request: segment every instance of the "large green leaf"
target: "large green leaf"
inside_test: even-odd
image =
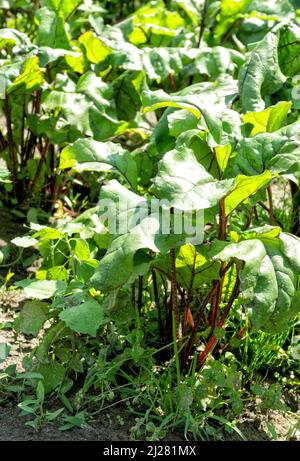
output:
[[[269,332],[278,332],[287,327],[288,321],[297,311],[294,300],[296,289],[297,278],[300,271],[300,239],[280,232],[276,229],[271,233],[267,225],[266,229],[252,229],[241,235],[242,240],[237,243],[229,244],[213,258],[217,260],[227,261],[232,258],[245,262],[244,268],[240,268],[239,276],[241,283],[241,292],[240,297],[248,312],[252,327],[256,329],[262,329]]]
[[[67,308],[61,312],[59,316],[70,329],[79,333],[88,334],[92,336],[96,336],[99,326],[103,323],[104,317],[103,307],[95,300],[90,299],[76,306]]]
[[[231,179],[227,180],[218,181],[213,178],[198,161],[193,151],[185,146],[169,151],[158,164],[158,174],[153,180],[153,190],[159,198],[168,200],[170,205],[181,210],[199,210],[212,207],[218,204],[219,200],[225,197],[225,211],[226,215],[230,214],[237,206],[270,182],[272,178],[272,174],[268,171],[256,176],[247,176],[241,175]]]
[[[63,149],[60,159],[60,169],[70,168],[75,166],[82,171],[86,170],[93,171],[101,171],[108,165],[122,174],[132,187],[136,188],[137,180],[137,172],[136,165],[129,151],[122,148],[121,145],[110,142],[105,143],[92,140],[93,139],[78,139],[75,143],[70,145]]]
[[[265,15],[271,19],[282,19],[284,20],[294,18],[295,14],[292,4],[292,1],[288,0],[280,0],[275,2],[271,2],[268,0],[252,0],[247,10],[249,11],[255,11],[263,14],[259,15],[263,18]]]
[[[48,299],[56,295],[63,294],[67,286],[67,283],[63,281],[41,280],[23,280],[18,282],[15,282],[15,286],[23,289],[24,297],[30,299],[30,298],[39,300]]]
[[[65,18],[69,16],[82,2],[82,0],[42,0],[42,5],[48,7],[48,8],[58,12],[62,12],[62,13]]]
[[[216,79],[222,75],[233,75],[236,71],[244,63],[244,58],[242,54],[235,50],[219,46],[210,48],[206,47],[202,49],[193,48],[167,47],[161,47],[155,48],[145,47],[141,50],[125,42],[121,39],[117,42],[109,43],[114,48],[111,52],[107,61],[114,69],[120,68],[133,71],[144,71],[148,80],[155,80],[159,82],[167,80],[170,75],[174,76],[176,82],[182,87],[181,78],[184,82],[188,82],[191,76],[200,76],[205,79],[208,78]]]
[[[99,264],[94,275],[91,279],[91,285],[98,289],[105,291],[109,291],[120,287],[134,278],[139,273],[135,266],[134,257],[138,250],[145,249],[149,249],[156,253],[161,252],[166,252],[175,245],[178,241],[182,243],[182,236],[174,235],[164,235],[162,232],[162,226],[159,214],[153,214],[148,217],[143,219],[142,222],[128,232],[115,238],[112,242],[107,252]]]
[[[46,133],[49,138],[55,143],[61,143],[65,141],[73,142],[80,137],[85,136],[93,137],[97,141],[101,141],[125,130],[127,126],[126,122],[117,120],[116,109],[111,86],[105,83],[92,72],[87,72],[78,80],[75,91],[68,91],[64,88],[45,93],[43,100],[43,108],[48,115],[46,116],[30,116],[30,123],[31,129],[38,135]]]
[[[300,141],[299,136],[300,122],[296,122],[271,133],[266,133],[258,134],[252,138],[246,138],[239,142],[237,149],[237,154],[234,161],[236,171],[242,172],[247,175],[254,175],[263,173],[267,169],[275,173],[287,173],[294,174],[296,180],[299,180],[300,170],[300,162],[299,157]]]
[[[259,189],[268,185],[272,179],[272,174],[268,171],[266,171],[260,175],[256,176],[246,176],[240,175],[235,178],[234,186],[230,192],[226,196],[224,201],[225,203],[225,211],[226,217],[241,203],[248,198],[256,193]]]
[[[35,301],[27,301],[24,305],[19,315],[14,322],[14,328],[18,331],[27,334],[31,334],[37,336],[40,330],[48,317],[49,308],[47,304],[43,302]]]
[[[137,112],[141,106],[141,100],[140,95],[144,78],[144,73],[135,71],[131,72],[125,72],[113,82],[114,98],[115,98],[117,115],[119,119],[127,120],[129,121],[134,119]]]
[[[126,231],[136,226],[143,218],[148,216],[150,207],[146,199],[129,190],[123,186],[116,180],[111,180],[106,185],[101,188],[100,200],[98,204],[98,213],[100,220],[106,224],[106,214],[104,217],[104,213],[108,214],[112,219],[116,218],[116,225],[115,232],[111,228],[111,232],[116,234],[124,229]]]
[[[225,98],[234,95],[237,91],[237,86],[235,81],[230,76],[223,77],[213,82],[204,82],[190,86],[179,92],[170,95],[162,90],[152,91],[145,89],[142,94],[142,102],[146,112],[157,110],[157,109],[167,107],[176,107],[181,109],[185,109],[193,113],[199,119],[201,115],[206,114],[207,108],[211,109],[221,103],[224,109],[225,107]]]
[[[224,261],[227,261],[232,258],[235,258],[245,262],[245,266],[239,276],[241,283],[241,299],[247,308],[252,326],[253,328],[258,329],[262,327],[269,319],[274,311],[278,294],[278,289],[275,271],[270,259],[267,255],[266,250],[263,244],[259,239],[242,241],[236,244],[230,244],[214,258]]]
[[[118,290],[111,291],[108,296],[104,299],[103,303],[103,307],[107,317],[114,321],[118,326],[118,328],[129,323],[131,321],[135,319],[135,313],[131,298],[129,292],[121,289],[116,289]]]
[[[153,182],[153,190],[159,198],[168,200],[171,207],[182,210],[199,210],[212,207],[218,203],[220,199],[226,195],[232,188],[234,181],[233,179],[221,181],[217,181],[207,172],[203,166],[199,164],[192,150],[183,145],[182,147],[166,153],[158,165],[158,173]]]
[[[175,11],[169,11],[165,8],[165,4],[160,1],[155,1],[140,8],[136,11],[133,16],[122,22],[119,26],[123,32],[128,41],[136,45],[141,45],[146,43],[149,41],[152,46],[166,45],[170,44],[173,39],[184,24],[183,18]]]
[[[122,230],[118,229],[114,232],[116,235],[109,247],[107,252],[99,264],[94,275],[91,279],[91,284],[96,288],[107,292],[123,285],[140,273],[140,270],[144,271],[144,267],[149,265],[150,259],[146,257],[142,264],[137,260],[135,260],[135,256],[139,250],[148,249],[156,253],[161,253],[165,254],[169,249],[185,242],[186,236],[182,233],[176,234],[172,233],[172,218],[168,212],[165,216],[160,209],[150,209],[144,199],[126,189],[115,181],[111,181],[108,185],[103,187],[101,191],[99,206],[101,207],[102,200],[106,201],[110,200],[108,214],[102,215],[100,210],[100,219],[105,220],[110,216],[117,216],[119,222],[123,222]],[[170,228],[166,228],[166,224],[165,217],[171,220]]]
[[[40,364],[34,369],[35,373],[40,373],[44,377],[43,381],[43,385],[45,390],[45,393],[49,393],[57,388],[62,384],[66,371],[64,367],[57,361],[52,361],[49,363],[44,363]]]
[[[22,68],[22,73],[14,80],[12,85],[8,87],[7,93],[9,94],[14,93],[18,91],[31,92],[39,88],[44,81],[44,75],[42,70],[40,69],[38,61],[38,57],[34,56],[27,58]]]
[[[255,48],[250,54],[242,68],[239,75],[239,93],[242,105],[243,112],[253,111],[255,112],[262,111],[265,107],[264,97],[273,94],[281,88],[286,79],[279,67],[277,50],[278,42],[278,37],[272,33],[268,33]]]
[[[251,125],[251,130],[249,134],[252,137],[259,133],[273,132],[279,129],[283,126],[287,116],[287,114],[291,108],[292,104],[291,102],[283,101],[275,105],[269,107],[263,111],[259,112],[248,112],[243,115],[243,123]]]
[[[213,147],[217,145],[225,145],[229,143],[235,144],[241,137],[241,132],[240,128],[241,122],[240,116],[237,112],[230,109],[227,106],[234,95],[237,92],[236,83],[232,78],[224,76],[212,83],[208,82],[192,85],[177,93],[169,95],[162,90],[153,91],[145,90],[142,94],[142,102],[146,112],[156,110],[160,108],[169,107],[184,109],[190,112],[197,118],[203,117],[205,122],[204,127],[209,130],[208,140],[209,144]]]
[[[41,46],[46,46],[56,48],[70,49],[70,45],[68,36],[66,32],[65,27],[64,15],[62,11],[56,11],[47,7],[43,7],[37,11],[36,16],[39,23],[38,35],[37,40],[37,44]]]
[[[290,24],[283,26],[280,30],[280,37],[278,47],[279,63],[281,68],[283,72],[286,76],[291,76],[298,75],[300,71],[300,63],[299,59],[300,55],[300,28],[295,24]]]
[[[85,52],[86,57],[90,62],[95,64],[100,62],[107,58],[111,52],[111,48],[107,45],[91,31],[88,31],[81,35],[79,39],[79,43],[83,45]]]
[[[7,49],[11,49],[16,45],[24,47],[29,46],[27,47],[31,46],[31,42],[28,36],[24,33],[18,30],[17,30],[10,28],[4,28],[0,30],[0,49],[7,48]]]
[[[179,248],[176,255],[176,276],[178,283],[186,290],[203,288],[203,284],[218,279],[221,265],[219,261],[213,261],[210,255],[210,251],[207,245],[203,244],[196,248],[193,244],[187,243]],[[153,260],[151,267],[160,271],[171,280],[171,262],[170,255],[168,254],[163,257],[159,257]]]

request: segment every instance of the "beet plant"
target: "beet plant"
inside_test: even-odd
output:
[[[111,393],[111,382],[121,385],[143,370],[163,367],[170,362],[175,370],[171,380],[179,388],[184,380],[202,376],[209,388],[209,370],[219,376],[224,355],[246,336],[259,331],[270,334],[284,333],[300,311],[299,286],[300,262],[299,220],[300,138],[298,75],[300,71],[298,9],[288,1],[268,2],[222,0],[218,2],[196,0],[163,2],[158,0],[145,5],[134,2],[120,2],[118,12],[111,7],[117,2],[100,2],[101,6],[85,1],[36,1],[33,10],[25,4],[19,9],[2,10],[0,35],[1,149],[0,177],[2,204],[17,204],[26,212],[37,203],[54,212],[51,223],[32,221],[27,236],[11,241],[17,248],[36,248],[43,260],[34,277],[13,283],[26,300],[14,324],[16,331],[35,336],[45,329],[31,358],[24,361],[26,371],[41,374],[46,394],[58,389],[59,396],[70,412],[73,408],[67,395],[79,375],[85,376],[82,396],[92,388]],[[79,201],[89,191],[84,213],[75,209],[69,195],[78,190]],[[227,377],[220,385],[228,395],[232,374],[223,370]],[[284,187],[287,191],[289,208],[280,212]],[[3,249],[3,265],[11,262]],[[25,19],[32,16],[34,20],[30,27]]]

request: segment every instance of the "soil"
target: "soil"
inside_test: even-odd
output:
[[[119,425],[117,416],[122,415],[124,419],[124,408],[118,408],[112,409],[107,413],[100,417],[96,418],[89,422],[89,426],[85,428],[76,428],[66,431],[62,431],[59,429],[62,424],[62,420],[56,420],[43,426],[38,432],[25,424],[31,417],[20,417],[19,410],[14,406],[0,406],[0,441],[113,441],[130,441],[130,429],[135,423],[134,419],[131,415],[126,415],[126,425]],[[300,441],[300,432],[291,433],[292,421],[285,414],[275,411],[270,410],[267,414],[261,414],[257,408],[257,411],[251,412],[246,410],[237,426],[244,436],[249,441],[265,441],[272,440],[266,424],[271,423],[274,427],[279,440],[283,441],[288,440],[293,440]],[[222,439],[228,441],[240,441],[241,439],[237,433],[230,433],[223,432]],[[179,432],[174,434],[170,434],[163,440],[170,441],[181,441],[185,440]],[[290,431],[290,438],[286,437]]]
[[[19,417],[19,411],[13,407],[0,408],[0,441],[128,441],[130,437],[129,431],[125,428],[119,427],[113,423],[109,424],[109,419],[105,416],[100,419],[94,421],[92,425],[88,428],[76,428],[66,431],[59,430],[60,423],[56,421],[43,426],[38,432],[31,428],[25,425],[25,421],[31,418],[25,417]]]

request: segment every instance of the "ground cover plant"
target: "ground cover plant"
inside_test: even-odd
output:
[[[8,220],[3,213],[0,255],[1,278],[0,309],[11,314],[15,298],[17,303],[10,320],[0,323],[0,365],[0,398],[4,405],[11,400],[17,403],[22,415],[32,415],[27,424],[37,430],[43,425],[59,418],[62,430],[87,425],[90,418],[112,406],[122,404],[135,421],[131,426],[131,438],[158,440],[175,431],[188,439],[220,439],[227,433],[246,439],[237,422],[246,407],[257,401],[263,411],[282,411],[291,418],[287,438],[299,437],[299,318],[300,228],[299,224],[300,132],[300,1],[199,0],[137,1],[48,0],[32,2],[0,1],[0,205],[19,225],[9,239],[5,233]],[[8,364],[13,340],[4,340],[7,333],[16,339],[21,335],[34,340],[32,352],[25,355],[21,365]],[[278,438],[275,426],[267,421],[267,437]],[[55,409],[46,407],[50,396],[56,401]]]

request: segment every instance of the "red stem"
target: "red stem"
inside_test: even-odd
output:
[[[219,240],[225,241],[226,240],[227,226],[227,218],[225,212],[225,200],[223,197],[220,201],[220,205],[219,218],[220,219],[219,226]]]
[[[164,338],[164,330],[162,317],[161,306],[159,301],[159,297],[157,281],[156,274],[155,270],[153,268],[152,273],[153,287],[154,295],[154,299],[155,303],[158,313],[158,325],[159,333],[161,338]]]
[[[179,338],[179,325],[180,321],[178,307],[177,287],[176,276],[176,264],[175,249],[172,248],[170,251],[171,263],[171,285],[172,301],[172,305],[174,313],[176,325],[176,336],[178,340]]]
[[[41,154],[40,160],[33,180],[31,184],[29,194],[30,194],[33,192],[36,185],[38,181],[40,174],[42,170],[42,167],[45,161],[48,150],[50,143],[49,139],[47,139]]]
[[[141,315],[142,306],[142,302],[143,286],[143,276],[139,275],[138,280],[138,301],[137,305],[138,307],[139,315]]]
[[[269,202],[269,208],[270,224],[273,225],[274,225],[275,220],[274,219],[273,202],[272,187],[270,184],[267,189]]]
[[[239,293],[240,286],[240,282],[238,277],[235,283],[235,285],[229,300],[223,311],[221,319],[218,323],[218,328],[222,328],[233,304]],[[209,353],[211,353],[219,341],[214,334],[210,337],[210,338],[206,346],[204,351],[200,353],[197,365],[197,367],[195,368],[199,369],[205,362]]]

